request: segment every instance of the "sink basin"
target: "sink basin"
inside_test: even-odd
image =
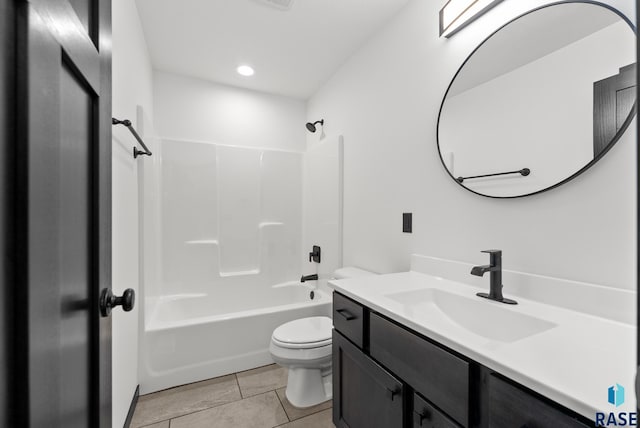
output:
[[[418,315],[420,312],[438,310],[451,321],[461,327],[479,336],[492,340],[503,342],[514,342],[554,328],[557,324],[535,317],[517,312],[517,307],[508,309],[497,303],[474,297],[467,297],[434,288],[387,294],[386,297],[405,306],[405,310],[412,315]]]

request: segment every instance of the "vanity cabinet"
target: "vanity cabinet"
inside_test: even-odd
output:
[[[334,291],[333,374],[333,421],[337,428],[520,428],[585,428],[594,424],[571,411],[507,379],[495,372]]]

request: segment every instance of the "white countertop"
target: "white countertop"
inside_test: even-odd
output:
[[[390,318],[551,399],[591,420],[595,420],[595,412],[635,412],[635,394],[636,328],[632,325],[510,295],[507,286],[503,291],[505,297],[515,298],[519,304],[512,306],[475,297],[476,291],[488,292],[489,279],[486,277],[486,289],[418,272],[399,273],[330,281],[330,285],[337,291]],[[504,309],[535,317],[556,324],[554,328],[511,342],[490,340],[463,327],[436,310],[418,310],[410,303],[402,303],[386,296],[391,293],[429,289],[445,290],[449,293],[478,299],[478,304],[499,305]],[[607,389],[616,383],[625,387],[625,404],[617,408],[607,403]]]

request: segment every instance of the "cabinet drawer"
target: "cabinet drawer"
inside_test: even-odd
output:
[[[346,297],[334,292],[333,295],[333,323],[335,328],[359,347],[363,348],[364,326],[364,309],[361,305]]]
[[[454,422],[435,408],[421,397],[416,394],[414,394],[413,428],[458,428],[459,426]]]
[[[453,419],[464,427],[468,427],[469,415],[469,365],[467,361],[463,360],[417,335],[383,318],[375,313],[370,313],[370,353],[373,358],[385,366],[396,375],[410,384],[414,389]]]
[[[516,427],[539,428],[587,428],[583,423],[553,407],[532,394],[505,381],[492,374],[489,379],[489,397],[490,407],[489,414],[490,420],[488,425],[492,428],[511,428]]]

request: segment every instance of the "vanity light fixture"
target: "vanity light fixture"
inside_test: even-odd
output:
[[[449,0],[440,11],[439,16],[439,21],[440,35],[448,38],[476,19],[503,0]]]
[[[247,65],[241,65],[237,67],[237,73],[241,75],[247,77],[253,76],[255,72],[253,68]]]

